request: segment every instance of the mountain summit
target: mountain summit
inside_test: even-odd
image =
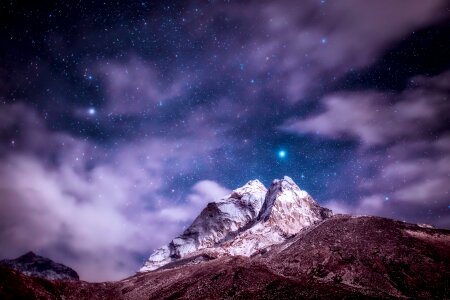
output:
[[[250,256],[257,252],[283,242],[289,237],[296,234],[302,229],[332,216],[332,212],[328,209],[320,207],[317,203],[307,192],[300,189],[290,177],[286,176],[282,179],[276,179],[267,190],[259,180],[253,180],[217,201],[209,203],[189,227],[179,236],[174,239],[168,244],[156,250],[149,258],[139,272],[145,272],[154,270],[182,259],[190,264],[223,256],[236,255]]]
[[[45,257],[39,256],[31,251],[15,259],[7,260],[1,260],[0,265],[3,265],[29,276],[37,277],[46,279],[51,280],[79,280],[79,275],[72,269],[62,264],[53,261]]]

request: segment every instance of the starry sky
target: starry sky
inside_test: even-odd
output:
[[[450,2],[445,0],[418,0],[192,1],[81,1],[1,1],[0,9],[0,258],[11,258],[31,250],[73,267],[84,280],[115,280],[133,274],[153,250],[180,233],[206,204],[253,179],[259,179],[268,187],[273,179],[288,175],[322,205],[341,213],[377,215],[450,229],[450,100]]]

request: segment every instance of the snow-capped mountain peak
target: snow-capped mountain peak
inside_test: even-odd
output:
[[[320,207],[308,193],[300,189],[290,177],[286,176],[282,179],[275,179],[268,190],[264,186],[259,180],[251,180],[228,195],[215,202],[208,203],[201,213],[183,233],[168,244],[156,250],[150,257],[140,271],[144,272],[154,270],[171,262],[187,257],[191,257],[201,254],[206,254],[210,257],[216,257],[226,255],[240,255],[249,256],[258,251],[275,244],[281,243],[288,237],[299,232],[303,228],[311,225],[331,216],[331,211],[325,208]]]
[[[266,219],[271,213],[273,206],[279,203],[275,202],[290,203],[295,203],[299,198],[302,199],[307,197],[308,193],[300,189],[290,177],[284,175],[284,179],[275,179],[269,189],[267,193],[263,207],[258,218],[259,220]]]
[[[283,234],[290,235],[297,233],[303,227],[311,225],[324,217],[327,217],[327,210],[319,206],[315,200],[305,191],[301,190],[295,182],[290,177],[286,176],[282,179],[278,180],[274,180],[268,191],[262,208],[258,217],[258,220],[280,230]]]

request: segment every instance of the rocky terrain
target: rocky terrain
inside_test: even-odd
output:
[[[189,228],[170,243],[152,254],[142,270],[135,275],[117,282],[98,283],[64,280],[49,280],[28,276],[6,267],[0,267],[0,299],[318,299],[364,298],[385,299],[450,299],[450,231],[378,217],[366,216],[332,215],[330,210],[321,207],[289,178],[277,179],[267,190],[259,181],[252,181],[216,202],[209,203]]]

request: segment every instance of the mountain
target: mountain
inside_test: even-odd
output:
[[[320,207],[308,193],[300,189],[291,178],[286,176],[282,179],[274,180],[268,191],[259,180],[253,180],[218,201],[209,203],[206,207],[188,228],[179,236],[172,240],[169,244],[158,249],[151,255],[139,272],[145,272],[154,270],[182,258],[197,257],[191,263],[207,260],[227,255],[238,255],[249,256],[270,246],[283,242],[290,236],[297,233],[303,228],[316,223],[332,215],[331,211]]]
[[[317,299],[412,299],[450,299],[450,230],[435,229],[383,218],[367,216],[359,217],[344,215],[335,215],[302,230],[297,234],[268,250],[251,256],[224,256],[197,264],[183,264],[181,259],[172,263],[172,267],[137,274],[118,282],[98,283],[89,283],[81,281],[51,281],[25,276],[10,269],[0,267],[0,299],[7,299],[127,299]],[[28,298],[23,295],[35,295]]]
[[[62,264],[57,263],[45,257],[39,256],[32,252],[29,252],[15,259],[9,260],[4,260],[0,261],[0,264],[20,272],[26,275],[51,280],[79,280],[78,274],[72,269]]]
[[[268,190],[258,181],[252,181],[219,200],[208,204],[188,229],[165,246],[155,251],[139,273],[117,282],[95,283],[72,281],[49,280],[26,276],[10,268],[0,266],[0,299],[220,299],[399,299],[450,299],[450,231],[373,216],[333,215],[330,210],[320,207],[307,192],[301,190],[289,177],[274,181]]]

